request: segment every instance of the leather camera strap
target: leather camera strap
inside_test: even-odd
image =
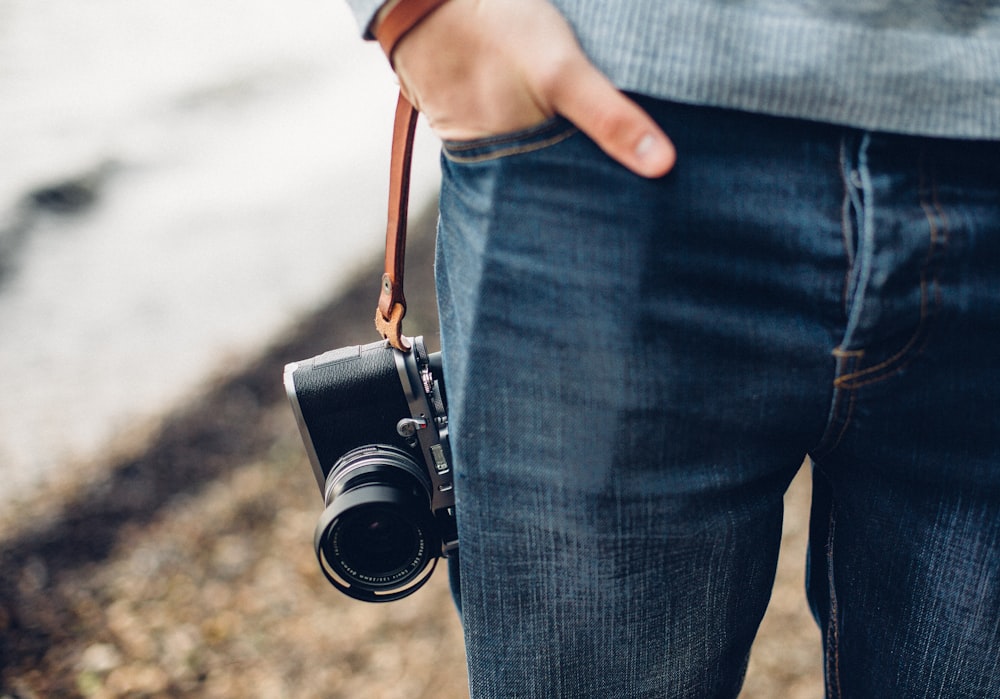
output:
[[[386,4],[388,10],[381,19],[375,31],[375,35],[391,65],[393,61],[393,53],[397,44],[405,35],[432,12],[447,0],[397,0],[394,4],[391,0]]]
[[[375,324],[379,334],[397,349],[408,353],[411,346],[409,340],[402,335],[402,320],[407,309],[403,289],[404,265],[410,178],[413,144],[418,113],[411,103],[400,93],[396,107],[390,165],[389,201],[384,266],[384,272],[381,279],[381,293],[375,316]]]

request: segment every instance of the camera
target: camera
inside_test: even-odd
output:
[[[409,595],[428,581],[439,558],[458,551],[451,460],[448,438],[446,400],[440,353],[427,353],[423,337],[415,337],[410,352],[399,351],[384,341],[338,349],[285,366],[284,383],[326,507],[315,529],[314,544],[322,572],[338,590],[356,599],[372,602],[392,601]]]

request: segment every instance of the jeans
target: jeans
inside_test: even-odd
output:
[[[825,644],[827,697],[999,697],[1000,682],[1000,144],[958,142],[865,132],[833,126],[638,99],[678,145],[677,168],[662,180],[641,180],[610,160],[587,137],[559,118],[522,133],[445,145],[436,273],[456,482],[461,557],[454,582],[464,625],[472,697],[736,697],[754,636],[769,599],[779,545],[783,493],[808,454],[815,472],[807,592]]]

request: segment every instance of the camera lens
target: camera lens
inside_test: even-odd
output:
[[[426,561],[426,548],[425,533],[419,523],[413,521],[400,512],[379,504],[357,506],[340,518],[331,532],[328,549],[334,566],[351,578],[371,586],[391,585],[405,579],[422,568]]]
[[[345,455],[331,471],[328,481],[328,506],[318,525],[315,542],[320,563],[331,582],[349,595],[365,600],[397,598],[410,592],[397,592],[419,582],[421,574],[436,555],[435,548],[439,546],[429,505],[429,481],[412,459],[399,450],[387,447],[368,447]]]
[[[379,577],[391,577],[399,571],[404,569],[420,554],[421,542],[418,531],[396,512],[381,506],[367,506],[343,518],[335,534],[334,547],[339,550],[340,557],[345,567],[377,573]]]

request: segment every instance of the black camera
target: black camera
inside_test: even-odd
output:
[[[412,340],[412,350],[404,353],[385,341],[333,350],[313,358],[286,365],[284,376],[285,385],[326,506],[315,531],[314,544],[322,572],[337,589],[356,599],[373,602],[392,601],[409,595],[429,580],[438,559],[457,550],[452,474],[447,425],[446,400],[440,353],[428,353],[420,336]]]

